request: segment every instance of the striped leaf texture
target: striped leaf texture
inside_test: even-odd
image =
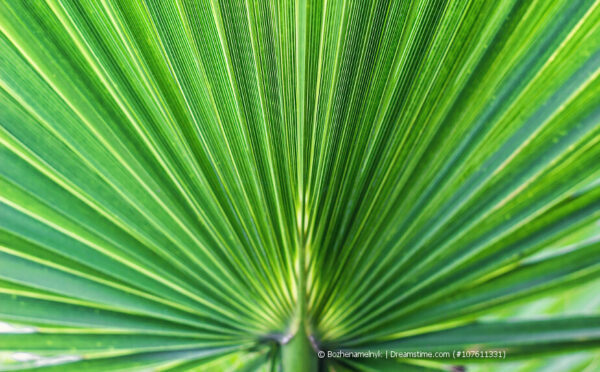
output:
[[[0,0],[0,370],[73,371],[552,371],[596,371],[600,363],[600,271],[600,0]],[[388,357],[390,351],[415,353]]]

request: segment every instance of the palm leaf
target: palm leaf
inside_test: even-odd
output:
[[[600,3],[591,0],[521,1],[370,1],[142,0],[138,1],[3,0],[0,7],[0,320],[6,329],[0,335],[0,370],[121,371],[245,370],[249,371],[450,370],[484,361],[530,370],[545,367],[527,361],[540,354],[573,353],[599,347],[598,307],[568,313],[558,307],[539,313],[535,305],[551,296],[566,301],[574,289],[600,278],[600,78]],[[318,358],[317,351],[395,351],[501,350],[507,358],[500,360],[437,358]],[[597,364],[597,359],[574,355],[556,357],[573,368]],[[590,291],[578,294],[580,304],[592,304]]]

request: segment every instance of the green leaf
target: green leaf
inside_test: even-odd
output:
[[[257,370],[261,371],[418,370],[455,370],[472,365],[449,360],[318,359],[318,351],[389,346],[422,350],[455,345],[508,348],[506,368],[541,369],[556,359],[567,370],[598,362],[576,352],[598,347],[595,333],[599,305],[594,296],[600,271],[600,7],[598,0],[455,1],[331,0],[171,0],[0,0],[0,370],[35,368],[61,370],[132,371]],[[547,353],[547,364],[528,360]],[[552,352],[572,352],[552,360]]]

